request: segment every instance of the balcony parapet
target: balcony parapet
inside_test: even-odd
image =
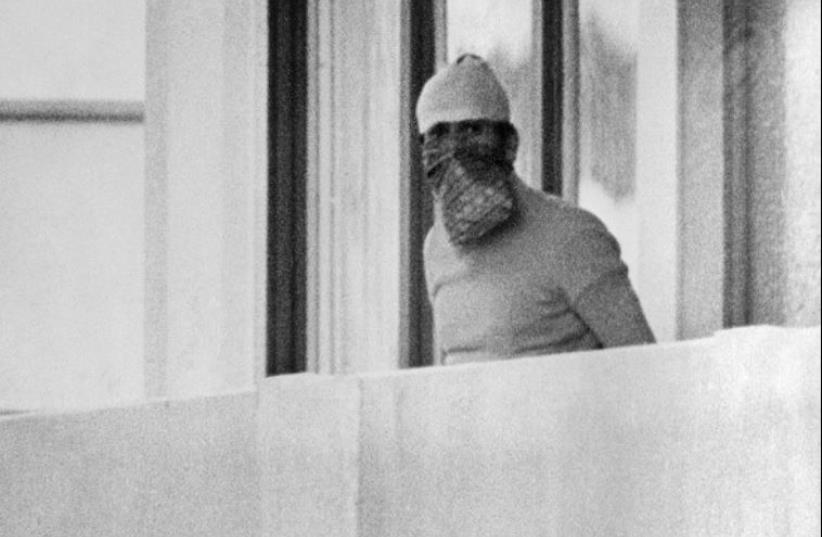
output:
[[[820,329],[753,327],[722,332],[711,338],[676,343],[457,366],[335,377],[307,374],[267,378],[256,391],[84,412],[31,414],[0,419],[0,535],[337,535],[341,536],[414,535],[710,535],[814,535],[820,527]]]

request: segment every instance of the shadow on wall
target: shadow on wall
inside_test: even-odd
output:
[[[632,197],[635,187],[636,165],[636,87],[637,53],[610,36],[595,13],[590,13],[580,26],[580,87],[586,89],[581,94],[580,108],[590,113],[590,121],[582,121],[580,125],[581,151],[588,152],[588,157],[581,160],[590,163],[590,177],[616,201]]]

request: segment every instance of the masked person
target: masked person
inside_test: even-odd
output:
[[[433,194],[435,221],[424,242],[424,260],[427,288],[433,311],[437,342],[445,364],[603,348],[654,342],[653,338],[621,258],[619,244],[597,217],[560,199],[527,187],[512,169],[519,141],[516,129],[511,125],[508,98],[489,66],[477,56],[465,55],[430,79],[421,92],[416,109],[418,128],[422,136],[425,178]]]

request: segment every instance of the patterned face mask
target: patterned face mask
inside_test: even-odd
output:
[[[506,139],[507,134],[496,124],[485,122],[462,122],[436,127],[425,135],[423,145],[423,161],[429,185],[441,208],[446,231],[452,244],[461,245],[474,243],[513,218],[518,213],[513,185],[513,156],[509,154]]]

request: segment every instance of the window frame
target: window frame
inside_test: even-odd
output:
[[[266,376],[306,371],[307,283],[306,221],[307,133],[308,112],[307,107],[308,61],[307,57],[308,11],[305,2],[298,0],[285,0],[268,3],[269,51],[268,90],[268,149],[269,159],[268,178],[266,319]]]
[[[542,135],[541,162],[542,176],[541,185],[544,192],[563,197],[567,192],[564,183],[568,180],[565,154],[568,150],[568,146],[565,142],[565,130],[572,131],[572,126],[566,122],[566,79],[573,78],[574,74],[571,63],[575,58],[566,54],[566,49],[570,48],[566,42],[570,36],[567,14],[572,11],[570,4],[577,4],[567,0],[544,0],[535,3],[540,13],[535,13],[541,20],[542,90],[541,108],[542,122]],[[573,95],[574,88],[570,88],[569,95]],[[576,182],[571,178],[571,184]]]
[[[401,89],[402,93],[401,166],[402,171],[400,187],[401,197],[400,321],[399,344],[401,366],[416,367],[438,364],[435,348],[432,313],[425,281],[423,250],[425,236],[433,221],[433,211],[430,193],[421,178],[423,174],[420,146],[415,117],[416,101],[425,82],[433,75],[437,61],[445,51],[441,49],[445,0],[405,0],[402,5],[402,37]]]

